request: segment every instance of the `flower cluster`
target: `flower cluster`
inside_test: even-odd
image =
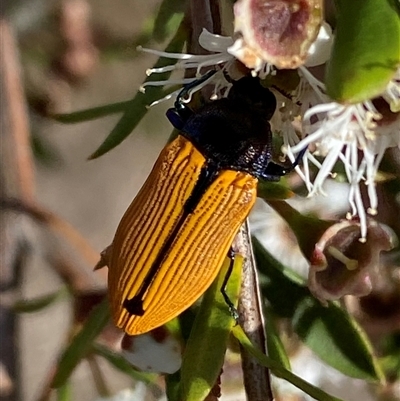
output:
[[[306,147],[309,147],[302,160],[302,169],[296,169],[305,182],[310,194],[324,193],[323,187],[327,178],[334,177],[334,167],[338,161],[343,163],[350,189],[348,198],[351,210],[347,217],[359,217],[361,229],[361,241],[365,241],[367,233],[367,213],[373,215],[377,213],[378,204],[375,184],[379,166],[386,148],[400,146],[400,67],[379,98],[356,104],[342,104],[331,101],[326,94],[324,85],[310,72],[309,67],[325,63],[329,57],[333,39],[329,25],[320,19],[318,2],[304,2],[308,6],[301,7],[295,2],[274,2],[260,10],[249,0],[240,0],[235,5],[235,39],[212,34],[204,30],[199,39],[200,45],[212,54],[206,55],[172,54],[145,49],[141,50],[162,56],[178,59],[176,65],[149,70],[148,74],[180,69],[197,68],[197,78],[203,69],[212,66],[220,70],[203,84],[213,83],[215,88],[212,97],[226,96],[231,84],[225,78],[224,71],[233,77],[238,74],[237,59],[243,63],[260,79],[276,77],[279,68],[297,68],[298,82],[296,89],[288,91],[284,88],[276,93],[278,100],[278,108],[272,120],[272,127],[282,136],[284,153],[293,161],[298,153]],[[145,85],[160,85],[192,82],[195,78],[172,82],[150,82]],[[368,190],[369,204],[365,205],[361,195],[361,186],[365,184]],[[262,21],[254,15],[260,12],[264,15]],[[317,168],[317,173],[312,169],[309,164]],[[268,39],[261,39],[260,32]]]

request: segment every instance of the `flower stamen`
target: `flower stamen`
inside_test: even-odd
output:
[[[333,246],[328,246],[327,249],[328,253],[337,260],[343,263],[349,271],[353,271],[357,269],[358,267],[358,261],[354,259],[351,259],[347,257],[337,248]]]

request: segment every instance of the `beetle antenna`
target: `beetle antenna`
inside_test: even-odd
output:
[[[185,108],[184,103],[184,99],[187,98],[190,93],[190,91],[205,82],[217,72],[217,70],[209,70],[209,71],[199,78],[188,84],[184,86],[184,87],[177,96],[174,106],[177,111],[179,111]]]

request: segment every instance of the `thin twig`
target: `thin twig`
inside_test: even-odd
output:
[[[262,307],[255,262],[251,241],[248,221],[245,222],[236,238],[233,245],[234,249],[246,257],[243,266],[241,291],[240,294],[238,307],[239,317],[239,322],[245,332],[255,345],[265,353],[266,351],[266,341],[262,311]],[[257,360],[241,347],[242,365],[245,389],[248,401],[273,401],[273,396],[270,379],[270,371],[265,367],[260,365]]]
[[[207,29],[210,33],[221,34],[221,19],[219,6],[219,2],[216,0],[192,0],[190,3],[190,8],[191,28],[192,28],[190,40],[188,44],[188,49],[189,53],[198,54],[207,54],[210,53],[199,45],[199,37],[203,29]]]
[[[21,77],[21,71],[16,42],[11,28],[5,19],[0,19],[0,68],[2,77],[3,99],[3,105],[7,106],[8,130],[8,143],[10,153],[13,160],[9,161],[13,168],[12,170],[15,175],[14,187],[17,195],[26,201],[32,201],[34,197],[34,168],[30,143],[30,136],[29,123],[26,104]]]
[[[18,48],[13,30],[6,19],[0,17],[0,93],[2,98],[0,122],[2,150],[2,175],[4,188],[1,188],[1,192],[8,195],[18,196],[25,201],[32,201],[34,197],[34,169],[31,149],[27,107],[22,84]],[[24,231],[24,221],[2,213],[1,218],[1,243],[3,255],[1,266],[1,287],[6,290],[9,297],[15,297],[19,288],[20,276],[19,272],[23,269],[25,260],[23,256]],[[15,313],[5,306],[1,312],[3,320],[2,329],[7,335],[2,338],[1,359],[13,383],[10,393],[1,398],[5,400],[17,400],[21,398],[21,386],[18,368],[19,350],[15,340],[17,337],[15,331],[17,326]]]
[[[0,199],[0,207],[3,208],[8,209],[27,214],[34,219],[49,228],[57,234],[63,237],[67,242],[81,253],[82,257],[86,260],[89,265],[93,266],[99,261],[99,254],[76,229],[67,222],[55,214],[35,204],[24,202],[17,199],[7,198],[9,199]]]
[[[100,397],[108,397],[112,394],[108,387],[106,383],[106,380],[100,367],[97,359],[95,355],[89,355],[85,358],[88,362],[93,378],[97,391]]]

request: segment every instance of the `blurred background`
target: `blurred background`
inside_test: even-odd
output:
[[[136,40],[151,24],[158,6],[158,1],[131,0],[103,1],[68,0],[64,1],[2,1],[2,77],[6,77],[6,63],[12,63],[10,74],[14,73],[23,88],[15,88],[15,81],[8,81],[9,89],[2,81],[1,94],[2,192],[12,196],[24,196],[72,225],[88,242],[98,254],[111,242],[120,218],[142,184],[171,131],[164,115],[167,105],[163,104],[151,109],[134,134],[112,152],[96,160],[87,160],[109,133],[121,115],[107,117],[82,124],[68,125],[58,123],[47,116],[56,113],[66,113],[132,98],[145,77],[145,70],[154,63],[155,58],[136,51]],[[29,218],[11,213],[2,216],[2,243],[3,250],[24,247],[29,263],[23,263],[23,269],[16,271],[20,261],[6,259],[3,252],[1,268],[2,291],[2,305],[9,306],[16,300],[37,298],[57,291],[63,283],[59,276],[76,274],[72,280],[80,290],[101,291],[105,283],[105,270],[95,280],[91,272],[96,259],[92,265],[73,249],[59,243]],[[16,378],[2,366],[0,378],[0,400],[38,400],[41,396],[56,356],[67,339],[73,311],[67,296],[44,310],[20,314],[15,320],[2,308],[1,335],[2,361],[9,361],[9,367],[18,371]],[[74,399],[94,399],[97,393],[92,383],[88,367],[83,363],[73,375]],[[83,272],[55,271],[53,263],[48,264],[53,245],[74,260]],[[118,374],[111,381],[113,392],[129,381]],[[27,154],[16,155],[14,140],[23,148],[26,140],[32,142]],[[13,108],[7,93],[18,103],[22,94],[22,110]],[[16,113],[17,127],[17,138],[13,137],[13,118],[9,113]],[[32,174],[24,172],[30,163],[34,164]],[[21,176],[15,172],[20,163],[23,164]],[[18,275],[19,285],[14,285],[14,276]],[[6,339],[9,329],[13,338]],[[85,283],[81,277],[90,274]]]
[[[1,191],[3,211],[1,221],[0,388],[0,401],[44,401],[55,397],[48,391],[58,356],[89,311],[105,295],[106,271],[91,272],[102,250],[110,244],[119,220],[145,179],[172,130],[164,114],[171,103],[165,102],[152,107],[135,131],[122,144],[98,159],[87,160],[114,127],[121,113],[77,124],[63,124],[55,120],[55,115],[132,99],[157,57],[136,51],[137,45],[163,50],[168,33],[157,42],[151,36],[160,4],[159,0],[2,0],[1,5],[1,115]],[[372,401],[378,399],[375,390],[363,381],[349,379],[323,364],[307,349],[296,344],[288,352],[294,354],[293,369],[315,384],[349,401]],[[132,387],[132,380],[100,359],[84,359],[72,374],[72,400],[91,400]],[[389,279],[393,286],[382,285],[385,297],[372,299],[366,306],[376,314],[376,324],[366,315],[372,337],[400,331],[399,266]],[[271,213],[262,202],[256,207],[252,222],[267,246],[281,248],[273,255],[280,260],[285,257],[301,266],[303,274],[307,269],[307,262],[300,263],[300,251],[275,237],[278,231],[286,238],[294,239],[276,215],[268,217],[274,236],[260,223],[259,213]],[[319,199],[301,203],[305,211],[318,213],[323,218],[343,216],[347,209],[347,185],[330,183],[327,190],[332,196],[329,201]],[[224,397],[232,401],[244,399],[244,394],[237,389],[241,386],[238,358],[231,355],[231,368],[225,376],[234,383]],[[285,401],[302,401],[307,399],[283,382],[277,383]],[[398,381],[391,387],[381,391],[379,400],[400,400]],[[141,396],[120,392],[120,399],[154,400],[158,396],[143,391]],[[111,329],[103,335],[108,344],[118,341],[118,335]],[[281,322],[282,335],[289,337],[294,334]],[[389,156],[400,166],[398,149]],[[379,212],[389,220],[393,213],[385,214],[385,202]],[[171,34],[177,26],[171,23]]]

